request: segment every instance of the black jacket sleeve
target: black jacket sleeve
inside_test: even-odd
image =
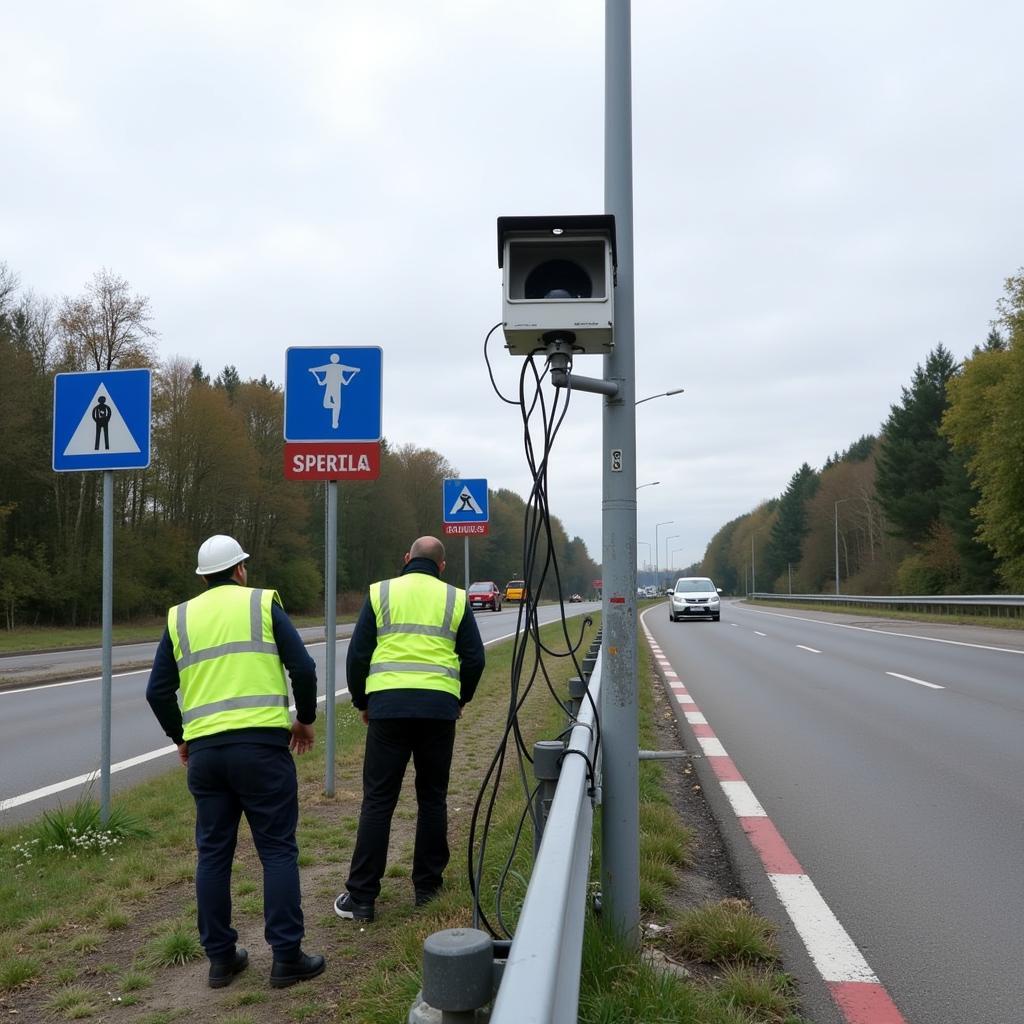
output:
[[[291,621],[282,607],[275,602],[272,605],[272,628],[279,655],[289,675],[296,706],[296,719],[303,724],[311,724],[316,720],[317,691],[316,665]]]
[[[369,598],[364,603],[350,639],[346,660],[346,671],[347,683],[353,706],[360,711],[367,709],[366,681],[369,673],[370,664],[377,642],[377,632],[376,619]]]
[[[455,651],[460,661],[460,707],[473,699],[477,685],[482,675],[485,665],[485,649],[472,610],[467,606],[455,637]]]
[[[176,695],[180,681],[169,633],[166,628],[157,649],[146,690],[146,698],[158,721],[166,734],[175,744],[180,745],[183,741],[183,726],[181,714]]]

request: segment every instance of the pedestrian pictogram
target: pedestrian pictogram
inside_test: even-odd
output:
[[[463,486],[455,502],[449,511],[449,518],[457,517],[462,513],[467,513],[476,516],[483,516],[483,511],[475,499],[468,487]]]
[[[57,374],[54,382],[53,468],[58,471],[125,469],[144,468],[149,465],[150,405],[151,372],[147,369]]]
[[[284,438],[288,442],[380,441],[381,435],[382,351],[379,347],[290,347],[286,353]]]

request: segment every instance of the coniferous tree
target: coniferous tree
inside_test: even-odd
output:
[[[765,576],[763,589],[770,589],[778,577],[787,572],[789,564],[796,565],[801,561],[803,540],[808,530],[807,513],[807,503],[814,494],[818,483],[818,474],[805,462],[794,475],[778,503],[777,517],[771,530],[769,542],[765,551],[763,565]]]

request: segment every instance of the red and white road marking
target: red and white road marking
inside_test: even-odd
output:
[[[731,758],[664,655],[655,639],[641,619],[649,645],[662,672],[672,676],[667,679],[673,697],[682,707],[686,718],[741,827],[759,856],[771,884],[834,999],[847,1024],[906,1024],[904,1018],[854,942],[823,898],[770,819],[751,788],[739,772]],[[813,653],[821,653],[811,648],[803,648]]]

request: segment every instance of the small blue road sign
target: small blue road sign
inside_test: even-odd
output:
[[[291,347],[287,349],[284,402],[284,439],[289,442],[380,441],[382,434],[382,348],[370,346],[360,347],[320,346],[316,347]]]
[[[54,381],[53,440],[52,465],[57,472],[140,469],[148,467],[150,459],[151,393],[151,369],[130,369],[56,374]]]
[[[444,479],[443,484],[443,520],[444,524],[487,523],[489,518],[487,479]]]

